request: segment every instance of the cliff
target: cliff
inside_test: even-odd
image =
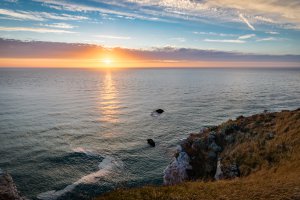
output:
[[[185,140],[178,147],[173,160],[164,172],[164,182],[165,186],[148,186],[140,188],[130,189],[120,189],[104,195],[97,199],[296,199],[300,199],[300,109],[293,111],[286,111],[271,113],[266,112],[248,117],[240,116],[235,120],[230,120],[218,126],[203,129],[198,133],[193,133]]]

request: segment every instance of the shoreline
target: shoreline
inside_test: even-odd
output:
[[[291,111],[285,110],[270,113],[266,111],[248,117],[240,116],[233,120],[229,120],[217,126],[203,129],[198,133],[191,133],[188,138],[181,142],[174,155],[173,160],[166,169],[164,173],[164,186],[144,186],[139,188],[127,189],[117,189],[96,198],[97,200],[104,199],[197,199],[278,199],[286,198],[295,199],[300,198],[300,177],[300,148],[298,144],[300,144],[300,108]],[[207,195],[206,190],[214,190],[215,194],[210,192]],[[245,190],[252,191],[252,193],[244,192]]]
[[[117,199],[126,199],[127,195],[132,196],[133,190],[135,195],[151,188],[151,191],[162,190],[174,187],[180,187],[185,184],[198,184],[208,185],[226,182],[245,180],[262,171],[271,171],[275,168],[285,167],[285,157],[295,156],[291,152],[299,153],[299,147],[296,145],[300,137],[300,108],[292,111],[285,110],[278,112],[274,112],[270,113],[266,111],[262,113],[249,116],[248,117],[240,116],[233,120],[229,120],[219,125],[201,129],[199,133],[192,133],[184,140],[180,144],[175,152],[173,160],[167,167],[164,172],[164,185],[158,186],[146,186],[134,188],[117,189],[101,195],[96,199],[115,199],[117,194]],[[20,195],[10,175],[0,170],[0,200],[8,200],[12,199],[23,200],[26,199]],[[144,199],[140,195],[138,199]],[[299,166],[299,162],[294,164]]]

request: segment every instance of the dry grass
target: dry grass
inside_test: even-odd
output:
[[[132,189],[120,189],[104,195],[95,199],[99,200],[104,199],[132,200],[143,199],[164,199],[177,200],[181,199],[186,200],[195,199],[216,200],[214,199],[225,200],[241,200],[245,199],[254,200],[258,199],[287,200],[300,200],[300,109],[293,111],[287,111],[275,113],[255,115],[247,118],[231,121],[224,123],[236,123],[246,129],[250,136],[247,140],[242,136],[240,140],[223,152],[224,156],[228,159],[238,159],[241,166],[241,170],[246,176],[232,180],[225,180],[214,182],[204,182],[200,181],[194,182],[188,182],[174,186],[149,186]],[[276,133],[274,139],[269,140],[264,137],[270,132]]]

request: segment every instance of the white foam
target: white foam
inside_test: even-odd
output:
[[[83,147],[78,147],[74,148],[71,150],[77,153],[83,153],[89,156],[97,156],[97,154],[91,150],[84,149]]]
[[[38,195],[37,198],[43,200],[55,200],[64,194],[68,192],[70,192],[75,189],[76,186],[80,184],[91,184],[95,183],[99,181],[101,177],[103,177],[113,172],[114,168],[118,168],[122,166],[122,163],[118,162],[113,158],[109,156],[108,156],[103,159],[103,161],[98,165],[99,169],[99,170],[93,173],[87,175],[81,178],[72,184],[68,186],[61,190],[56,191],[54,190],[45,192]]]

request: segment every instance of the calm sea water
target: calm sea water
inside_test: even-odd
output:
[[[284,109],[296,109],[300,104],[300,69],[154,69],[108,70],[58,69],[0,69],[0,168],[9,172],[13,177],[20,191],[29,198],[52,199],[87,199],[117,187],[129,187],[162,183],[163,171],[170,161],[176,145],[191,132],[198,132],[201,127],[209,125],[216,125],[226,120],[242,115],[250,115],[264,110],[277,111]],[[151,111],[162,107],[166,112],[156,117],[151,116]],[[158,144],[155,148],[150,148],[145,140],[152,137]]]

